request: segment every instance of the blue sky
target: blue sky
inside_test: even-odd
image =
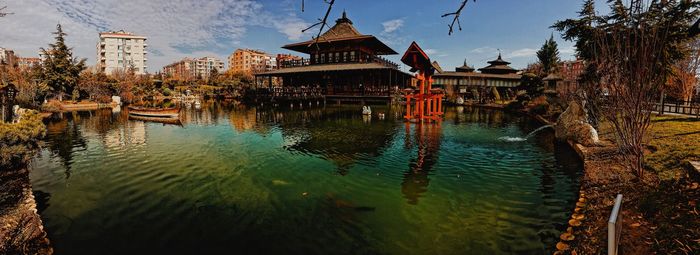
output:
[[[87,58],[89,63],[95,64],[96,46],[99,31],[123,29],[149,37],[149,72],[156,72],[164,65],[184,57],[214,56],[224,59],[237,48],[252,48],[274,53],[291,53],[280,48],[284,44],[311,39],[311,32],[303,34],[299,31],[322,16],[326,8],[322,0],[306,0],[306,11],[301,13],[301,0],[115,0],[0,0],[13,14],[0,19],[0,46],[14,49],[21,56],[37,56],[39,47],[44,47],[52,41],[51,31],[55,30],[55,24],[60,22],[69,33],[68,42],[74,49],[77,56]],[[447,26],[452,19],[439,17],[444,13],[453,11],[459,6],[460,0],[337,0],[329,19],[335,21],[345,9],[360,32],[375,35],[401,54],[414,40],[445,68],[451,70],[466,58],[469,64],[478,68],[485,66],[487,61],[496,58],[499,48],[505,59],[512,62],[514,67],[523,68],[528,64],[536,61],[535,52],[553,31],[563,59],[573,59],[572,43],[564,41],[549,26],[558,20],[575,16],[583,1],[577,0],[480,0],[469,2],[462,15],[463,30],[449,36]],[[602,4],[598,4],[597,9],[606,9]],[[400,56],[392,56],[393,61]]]

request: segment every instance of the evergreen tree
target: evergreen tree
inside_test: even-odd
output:
[[[549,39],[545,41],[541,48],[537,53],[537,56],[542,67],[543,73],[542,75],[544,76],[548,75],[557,71],[560,60],[559,55],[558,46],[556,42],[553,38],[552,34]]]
[[[72,49],[65,44],[65,36],[67,35],[62,29],[61,25],[57,24],[57,31],[53,33],[55,36],[55,43],[49,45],[49,50],[42,48],[41,51],[45,58],[42,67],[42,79],[50,88],[52,92],[62,100],[64,94],[68,93],[75,94],[73,90],[77,88],[80,73],[85,69],[85,59],[79,60],[72,56]]]

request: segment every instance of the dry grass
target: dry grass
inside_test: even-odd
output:
[[[677,179],[686,173],[683,168],[687,161],[695,161],[700,160],[700,119],[689,117],[672,115],[652,116],[652,123],[646,139],[647,150],[645,160],[645,166],[647,170],[658,175],[661,180],[666,180]],[[602,138],[615,140],[612,128],[608,122],[603,121],[601,124],[599,134]]]

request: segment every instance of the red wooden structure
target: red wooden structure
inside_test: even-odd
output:
[[[412,43],[401,59],[403,63],[411,67],[411,72],[418,72],[415,77],[418,81],[418,92],[411,89],[405,89],[406,111],[405,119],[409,121],[421,123],[427,121],[438,121],[442,119],[443,112],[442,109],[442,101],[445,93],[440,89],[432,89],[432,77],[436,69],[427,55],[415,42]]]

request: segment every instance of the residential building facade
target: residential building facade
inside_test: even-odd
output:
[[[0,65],[3,65],[12,66],[16,65],[16,57],[13,50],[5,48],[0,48]]]
[[[277,62],[274,57],[270,56],[264,52],[259,50],[247,49],[237,49],[234,53],[229,56],[228,62],[229,66],[229,70],[235,72],[256,73],[260,73],[273,70],[277,67]]]
[[[132,69],[137,74],[147,74],[147,49],[146,37],[135,35],[131,33],[121,30],[113,32],[104,32],[99,34],[100,39],[97,45],[97,60],[99,70],[107,74],[111,74],[119,70],[127,70]]]
[[[204,79],[208,79],[214,70],[220,73],[224,72],[224,62],[214,57],[203,57],[194,59],[190,58],[185,58],[179,61],[163,67],[163,73],[175,79],[184,80]]]
[[[42,59],[41,58],[37,58],[27,57],[28,58],[23,57],[19,57],[18,59],[17,57],[17,64],[20,69],[28,69],[41,65],[42,61]]]

